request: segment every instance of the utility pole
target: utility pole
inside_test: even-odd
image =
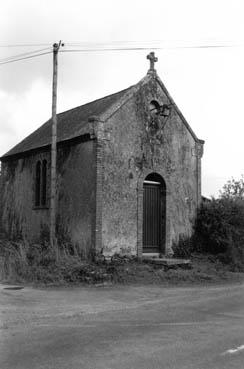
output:
[[[56,113],[57,97],[57,86],[58,64],[58,52],[61,46],[65,46],[60,40],[58,44],[53,44],[53,73],[52,96],[52,132],[51,155],[51,185],[50,208],[50,241],[51,247],[55,248],[57,247],[56,232],[56,172],[57,150],[57,117]]]

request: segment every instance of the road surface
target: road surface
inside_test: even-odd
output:
[[[132,369],[136,368],[145,369],[226,369],[244,369],[244,283],[225,286],[187,287],[167,288],[160,286],[142,286],[84,287],[37,289],[25,287],[21,290],[6,290],[4,285],[0,285],[0,315],[1,319],[0,336],[0,369]]]

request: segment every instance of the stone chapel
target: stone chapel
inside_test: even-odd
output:
[[[144,254],[167,255],[172,253],[172,244],[182,237],[190,235],[201,199],[201,163],[204,141],[197,138],[157,74],[154,65],[157,60],[152,52],[147,57],[151,64],[146,76],[135,85],[121,91],[86,104],[58,114],[56,214],[56,230],[58,239],[66,239],[76,245],[85,257],[96,251],[108,255],[119,253],[136,255],[140,257]],[[1,157],[2,167],[3,196],[2,225],[9,238],[22,238],[30,242],[38,241],[43,231],[49,229],[50,213],[51,119]]]

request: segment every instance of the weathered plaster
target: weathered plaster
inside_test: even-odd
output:
[[[57,163],[57,229],[59,238],[69,240],[74,243],[77,244],[83,254],[87,255],[90,251],[92,247],[92,234],[94,230],[95,206],[95,146],[94,141],[89,141],[76,144],[64,145],[58,148]],[[7,233],[12,238],[21,237],[30,241],[38,240],[40,238],[42,229],[49,228],[49,208],[50,186],[50,151],[39,152],[39,151],[23,158],[11,160],[3,163],[4,189],[3,226]],[[34,205],[34,180],[35,166],[38,160],[42,160],[47,159],[49,177],[47,183],[47,207],[43,208],[36,208]]]
[[[95,201],[96,197],[95,188],[96,177],[95,168],[95,145],[94,141],[87,141],[76,145],[60,147],[58,154],[58,176],[57,180],[58,208],[58,227],[71,241],[79,246],[85,256],[87,256],[92,248],[95,217]]]
[[[142,248],[142,187],[144,179],[149,173],[156,172],[165,179],[167,193],[166,200],[166,253],[170,253],[173,242],[178,240],[180,235],[191,235],[192,227],[197,208],[200,188],[200,172],[198,157],[195,153],[196,144],[196,139],[183,121],[177,110],[173,107],[169,118],[160,117],[153,122],[149,111],[149,101],[156,100],[161,105],[170,103],[169,99],[156,80],[151,80],[150,82],[142,86],[129,100],[113,113],[105,124],[104,129],[109,138],[104,143],[104,174],[103,197],[103,247],[106,252],[128,252],[141,254]]]
[[[90,117],[87,126],[83,125],[81,133],[87,135],[58,145],[57,162],[57,229],[59,239],[67,239],[77,245],[84,256],[88,256],[91,250],[111,254],[119,252],[142,255],[143,183],[147,175],[154,172],[160,174],[166,184],[166,231],[165,244],[161,248],[165,254],[171,253],[172,243],[178,240],[181,235],[191,235],[195,214],[201,198],[201,159],[204,142],[198,139],[175,104],[157,75],[148,75],[133,87],[99,117]],[[35,208],[33,198],[35,165],[38,160],[47,159],[50,174],[50,148],[46,147],[19,156],[5,159],[3,165],[4,198],[3,213],[3,225],[10,237],[21,237],[31,240],[39,239],[42,229],[49,226],[49,197],[46,208]],[[170,117],[152,116],[149,110],[149,103],[155,99],[160,105],[168,104],[172,107]],[[50,177],[48,183],[48,198],[50,193]]]

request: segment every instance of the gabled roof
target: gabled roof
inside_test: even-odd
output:
[[[133,86],[126,89],[83,105],[64,112],[57,114],[57,119],[58,123],[57,128],[57,142],[59,142],[77,137],[85,133],[88,122],[88,118],[92,116],[99,116],[109,109],[113,105],[117,102],[133,88]],[[3,158],[32,150],[38,148],[47,146],[51,144],[51,140],[52,120],[50,119],[9,151],[1,157]]]
[[[106,121],[110,117],[135,93],[143,86],[147,84],[152,79],[156,80],[167,97],[168,101],[175,111],[180,117],[183,123],[191,134],[195,141],[200,143],[204,143],[204,140],[199,140],[189,125],[181,112],[168,92],[162,81],[155,72],[152,74],[148,73],[144,78],[135,85],[118,92],[83,105],[64,112],[57,115],[58,119],[57,132],[57,142],[61,142],[67,140],[89,133],[89,123],[88,119],[93,116],[98,117],[102,121]],[[50,119],[40,127],[4,155],[3,154],[2,159],[6,158],[10,156],[30,151],[39,148],[45,147],[51,144],[51,139],[52,121]]]

